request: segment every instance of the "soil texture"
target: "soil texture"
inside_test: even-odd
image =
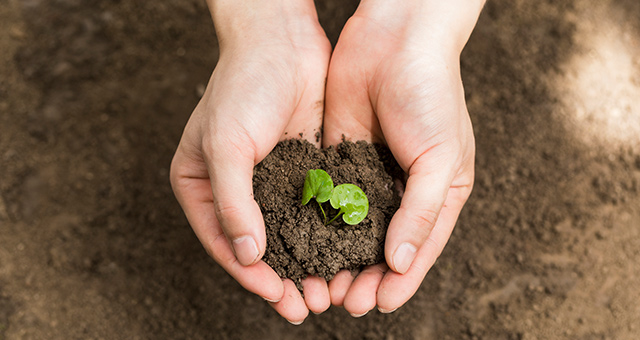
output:
[[[477,144],[476,184],[444,251],[412,299],[391,315],[372,311],[362,318],[352,318],[343,308],[334,306],[321,315],[310,315],[301,326],[292,326],[260,298],[246,291],[205,254],[174,197],[168,180],[169,164],[189,115],[197,104],[218,58],[219,49],[205,0],[116,1],[112,0],[0,0],[0,339],[223,339],[334,339],[338,340],[445,339],[468,340],[601,339],[634,340],[640,338],[640,75],[640,2],[636,0],[490,0],[461,56],[461,74]],[[318,16],[333,44],[358,0],[317,0]]]
[[[390,172],[397,175],[402,172],[388,149],[380,145],[369,144],[362,141],[355,143],[345,141],[334,147],[319,149],[307,141],[287,140],[279,143],[275,148],[254,170],[254,196],[260,207],[264,217],[267,234],[267,247],[264,259],[281,277],[292,278],[301,290],[300,281],[309,274],[321,277],[329,281],[341,269],[356,270],[364,266],[384,262],[384,243],[387,227],[401,200]],[[313,198],[307,205],[301,206],[302,189],[307,171],[313,169],[323,169],[330,175],[335,185],[350,183],[358,186],[366,193],[369,203],[368,217],[356,225],[348,225],[340,218],[325,226],[321,209]],[[336,215],[337,211],[328,202],[322,205],[329,220]]]

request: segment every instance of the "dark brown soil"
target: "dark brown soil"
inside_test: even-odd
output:
[[[384,243],[387,227],[401,200],[391,175],[386,169],[394,168],[393,173],[401,172],[388,149],[382,146],[369,144],[362,141],[355,143],[347,141],[326,149],[319,149],[307,141],[288,140],[279,143],[276,147],[254,170],[254,194],[264,216],[267,234],[267,247],[264,259],[281,277],[292,278],[301,289],[300,280],[311,274],[330,280],[341,269],[355,270],[367,265],[384,262]],[[335,185],[350,183],[358,186],[366,193],[370,205],[367,217],[357,225],[348,225],[340,218],[328,225],[324,226],[324,218],[318,204],[313,200],[305,206],[301,205],[302,190],[306,174],[309,169],[323,169],[330,175]],[[330,220],[337,212],[326,202],[323,207]]]
[[[168,166],[182,131],[217,61],[218,49],[210,17],[203,0],[116,1],[112,0],[0,0],[0,340],[40,339],[300,339],[321,340],[462,339],[603,339],[638,340],[640,332],[640,115],[640,2],[636,0],[489,0],[460,61],[467,102],[477,141],[476,186],[444,251],[413,298],[403,307],[389,315],[373,311],[357,320],[337,306],[320,315],[310,315],[301,326],[290,325],[258,297],[246,291],[206,255],[173,196],[168,179]],[[318,0],[319,17],[333,43],[358,0]]]

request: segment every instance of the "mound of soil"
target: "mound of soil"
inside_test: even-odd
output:
[[[640,339],[640,134],[634,134],[640,123],[640,0],[560,1],[489,0],[460,59],[465,95],[476,138],[476,185],[443,252],[414,295],[403,307],[390,315],[374,311],[355,319],[344,308],[333,306],[320,315],[311,314],[301,326],[291,325],[259,297],[247,291],[206,254],[174,197],[168,179],[170,162],[184,127],[209,79],[220,52],[205,0],[116,1],[44,0],[0,0],[0,339],[84,339],[363,340],[611,339],[634,340]],[[358,6],[359,0],[317,0],[318,17],[334,45],[344,24]],[[304,154],[280,151],[276,158],[295,165]],[[279,187],[270,191],[266,205],[284,197]],[[271,176],[294,182],[294,172],[281,174],[274,169]],[[298,146],[301,152],[318,153],[314,148]],[[285,237],[278,235],[280,246],[286,249]]]
[[[401,200],[393,178],[403,173],[386,147],[361,141],[354,143],[346,141],[334,147],[319,149],[307,141],[287,140],[279,143],[275,148],[254,170],[254,195],[263,213],[267,235],[267,249],[263,258],[281,277],[290,278],[301,288],[300,281],[309,274],[329,280],[341,269],[355,270],[364,266],[384,262],[384,244],[387,227]],[[313,200],[304,206],[300,205],[306,172],[311,169],[323,169],[331,176],[335,184],[352,183],[362,188],[368,198],[370,206],[368,216],[357,225],[348,225],[340,218],[328,225],[324,226],[324,218],[318,204]],[[329,219],[338,213],[327,204],[323,204]]]

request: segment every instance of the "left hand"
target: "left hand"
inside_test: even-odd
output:
[[[185,129],[171,166],[171,184],[190,224],[208,254],[246,289],[269,301],[277,312],[292,323],[299,324],[307,317],[309,310],[320,313],[330,306],[327,282],[317,277],[309,277],[303,281],[305,296],[304,300],[291,280],[282,280],[261,258],[266,248],[266,238],[263,216],[253,197],[252,181],[253,169],[273,148],[278,141],[301,132],[313,139],[313,131],[321,126],[326,73],[331,47],[317,19],[313,0],[272,0],[238,1],[208,0],[220,45],[220,57],[203,97],[194,111]]]
[[[386,143],[408,177],[400,208],[392,218],[386,237],[385,254],[388,263],[366,267],[355,279],[346,271],[340,272],[329,284],[332,304],[341,305],[354,316],[360,316],[377,306],[383,312],[390,312],[402,306],[417,290],[428,271],[442,251],[473,186],[475,147],[473,132],[466,106],[460,74],[459,59],[460,53],[470,34],[482,6],[482,0],[456,0],[449,2],[434,0],[401,2],[376,0],[363,0],[355,14],[345,25],[331,60],[327,81],[323,144],[327,146],[339,143],[343,134],[351,139]]]

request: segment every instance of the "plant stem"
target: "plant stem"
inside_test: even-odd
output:
[[[342,214],[343,214],[343,211],[340,211],[338,214],[327,223],[325,223],[325,225],[329,225],[330,224],[334,221]]]
[[[322,212],[324,219],[324,225],[327,225],[327,217],[322,206],[320,202],[316,201],[318,204]]]

